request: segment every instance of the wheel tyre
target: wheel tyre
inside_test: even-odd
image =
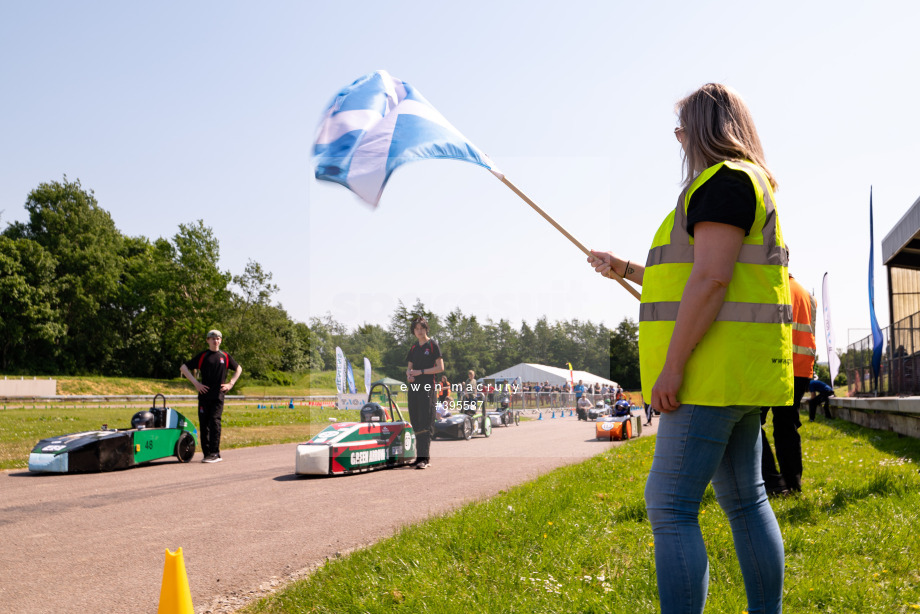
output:
[[[471,422],[468,417],[464,419],[461,435],[461,439],[470,440],[472,436],[472,432],[473,430]]]
[[[518,413],[516,411],[514,414],[514,422],[516,426],[519,426],[520,424],[520,417]]]
[[[483,426],[482,433],[485,437],[489,437],[492,433],[492,429],[491,420],[486,416],[484,416],[483,421]]]
[[[188,431],[183,431],[177,441],[175,448],[175,455],[180,463],[188,463],[193,457],[196,450],[195,438]]]

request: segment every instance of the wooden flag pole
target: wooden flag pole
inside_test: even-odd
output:
[[[558,230],[582,251],[588,256],[592,256],[591,252],[550,216],[546,213],[502,174],[492,172],[508,187]],[[618,282],[638,300],[641,300],[641,296],[634,286],[630,284],[622,277],[617,274],[611,266],[608,276]]]

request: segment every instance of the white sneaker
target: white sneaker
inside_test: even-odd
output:
[[[213,454],[204,458],[202,462],[207,463],[215,463],[220,462],[223,460],[219,455]]]

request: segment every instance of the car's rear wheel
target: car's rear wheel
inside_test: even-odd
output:
[[[175,447],[175,455],[180,463],[187,463],[193,458],[196,448],[195,439],[189,432],[183,431],[179,437]]]
[[[519,426],[520,422],[520,417],[519,412],[515,411],[513,412],[514,416],[514,422],[516,426]]]
[[[484,415],[482,425],[482,433],[485,437],[489,437],[492,433],[492,427],[491,420],[488,416]]]

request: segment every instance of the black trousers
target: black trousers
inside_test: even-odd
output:
[[[220,453],[221,421],[224,403],[224,399],[199,399],[199,408],[198,408],[200,431],[200,441],[202,453],[206,456]]]
[[[794,403],[790,407],[762,407],[761,424],[765,424],[768,412],[773,411],[773,434],[779,471],[765,431],[761,428],[762,442],[762,474],[767,490],[779,490],[786,488],[796,491],[801,491],[802,459],[801,436],[797,433],[800,426],[799,411],[802,396],[808,391],[809,377],[794,377]]]
[[[823,412],[825,417],[832,418],[832,415],[829,406],[829,398],[832,393],[825,392],[821,392],[814,398],[809,400],[809,417],[810,421],[814,420],[816,413],[817,406],[823,404]]]
[[[417,390],[412,390],[416,383],[410,383],[408,393],[408,405],[411,424],[416,436],[417,448],[417,458],[426,461],[430,459],[430,446],[434,431],[437,393],[431,385],[431,390],[426,391],[423,384],[419,385]]]

